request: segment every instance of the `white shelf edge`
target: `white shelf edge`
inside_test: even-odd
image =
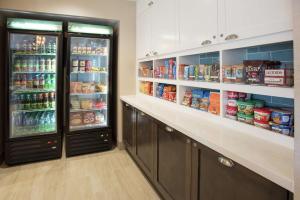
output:
[[[221,88],[221,87],[220,83],[216,82],[212,82],[198,81],[179,80],[177,81],[179,85],[184,86],[196,87],[205,89],[209,89],[220,90]]]

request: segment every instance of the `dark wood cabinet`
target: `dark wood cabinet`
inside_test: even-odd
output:
[[[157,123],[157,128],[156,141],[157,149],[155,159],[155,170],[154,181],[157,188],[162,195],[165,199],[182,200],[186,200],[190,199],[190,191],[191,169],[190,162],[191,164],[191,142],[189,138],[177,131],[161,123]]]
[[[132,156],[136,155],[135,154],[135,143],[134,145],[135,139],[135,131],[136,119],[136,115],[135,108],[126,103],[123,103],[123,140],[125,147]]]
[[[154,143],[154,129],[155,131],[153,120],[151,117],[140,111],[137,111],[136,126],[136,140],[135,138],[136,144],[136,157],[138,165],[141,167],[148,178],[153,179],[154,171],[153,172],[154,166],[154,156],[155,152]]]
[[[192,147],[192,191],[191,195],[193,200],[266,200],[286,200],[290,197],[288,191],[257,174],[238,164],[216,152],[196,142],[193,142]]]

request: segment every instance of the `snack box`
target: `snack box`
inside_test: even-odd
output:
[[[253,101],[247,100],[249,101],[244,101],[238,100],[237,103],[238,108],[238,112],[243,113],[247,115],[253,115],[254,111],[255,103]]]
[[[70,113],[70,125],[73,126],[77,126],[82,125],[83,121],[82,120],[82,116],[80,112],[78,113]]]
[[[293,72],[293,70],[291,69],[266,69],[265,72],[265,76],[264,81],[266,85],[271,86],[283,86],[290,87],[294,85]]]
[[[276,124],[281,125],[285,125],[287,126],[292,125],[293,121],[293,113],[291,111],[276,109],[272,109],[271,112],[272,110],[271,116],[271,120]]]
[[[270,126],[268,122],[264,121],[256,120],[255,118],[254,123],[254,124],[257,128],[258,127],[266,129],[270,129]]]
[[[291,126],[281,125],[275,124],[277,123],[270,122],[271,130],[277,133],[284,134],[284,135],[293,136],[294,128]]]

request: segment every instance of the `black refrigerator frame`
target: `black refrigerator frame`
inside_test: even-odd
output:
[[[6,28],[6,34],[5,38],[6,42],[5,47],[5,89],[4,112],[4,121],[6,126],[4,131],[5,135],[5,160],[6,164],[11,165],[53,159],[60,158],[62,155],[62,149],[63,105],[63,88],[59,86],[63,85],[63,28],[61,32],[44,31],[26,30],[22,30]],[[56,36],[58,41],[57,46],[57,56],[56,87],[56,124],[57,126],[56,133],[44,135],[29,136],[27,137],[10,138],[10,125],[9,127],[10,119],[9,115],[10,99],[9,82],[10,76],[9,70],[10,58],[10,34],[30,34],[50,36]],[[38,18],[26,18],[29,19],[36,19],[43,20],[45,19]],[[50,20],[53,21],[63,21],[57,20]]]
[[[114,122],[115,118],[114,109],[114,95],[115,89],[113,81],[114,73],[113,54],[114,48],[114,39],[113,35],[87,34],[89,33],[76,33],[67,32],[65,35],[66,50],[65,63],[66,75],[65,108],[65,120],[64,130],[66,142],[66,155],[67,157],[90,153],[100,152],[102,151],[109,150],[113,148],[113,142]],[[70,58],[71,52],[71,37],[84,38],[106,39],[109,40],[109,45],[108,78],[108,103],[107,105],[108,111],[107,115],[108,119],[106,127],[93,128],[81,130],[77,130],[71,131],[70,128],[70,84],[71,62]],[[90,22],[85,24],[91,24]]]

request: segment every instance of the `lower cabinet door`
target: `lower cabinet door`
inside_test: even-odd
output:
[[[214,151],[195,142],[192,145],[192,191],[191,195],[193,200],[287,200],[289,196],[288,191],[277,185],[257,174],[238,164]]]
[[[136,134],[136,159],[138,164],[142,169],[146,175],[146,176],[152,180],[153,178],[154,170],[153,172],[154,164],[154,129],[154,125],[152,119],[144,113],[140,111],[137,111],[137,115]]]
[[[190,192],[191,170],[191,144],[190,139],[173,129],[163,124],[159,123],[157,127],[156,143],[157,147],[155,162],[155,175],[154,175],[156,187],[163,197],[165,199],[182,200],[186,200],[190,199]]]
[[[125,147],[129,152],[132,155],[136,154],[135,153],[134,143],[135,119],[135,110],[133,107],[126,103],[123,103],[123,139],[125,146]]]

